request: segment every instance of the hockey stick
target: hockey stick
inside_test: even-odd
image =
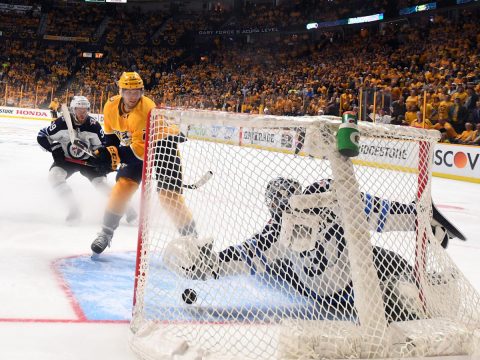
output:
[[[65,161],[72,163],[81,165],[86,166],[93,167],[95,166],[89,163],[85,160],[76,159],[67,157],[65,157]]]
[[[453,225],[450,221],[445,218],[432,201],[433,222],[437,223],[438,225],[443,226],[451,237],[458,238],[459,240],[466,241],[467,239],[465,235]]]
[[[74,130],[72,121],[68,107],[66,104],[62,104],[61,108],[63,117],[65,120],[67,127],[69,135],[70,141],[72,144],[87,154],[92,157],[96,157],[90,150],[87,145],[77,138],[75,130]]]
[[[201,187],[207,183],[212,177],[213,176],[213,172],[210,170],[203,175],[202,176],[199,180],[192,184],[184,184],[182,187],[186,189],[197,189]]]
[[[69,110],[66,104],[62,104],[61,108],[63,116],[67,125],[69,135],[71,143],[78,148],[83,151],[87,154],[92,157],[96,157],[90,150],[87,145],[82,142],[81,140],[77,139],[75,130],[74,130],[72,121]],[[181,187],[188,189],[197,189],[201,187],[210,180],[213,175],[213,172],[209,170],[196,182],[192,184],[186,184]]]

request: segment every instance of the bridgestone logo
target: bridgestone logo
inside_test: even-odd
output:
[[[382,157],[385,157],[393,159],[401,159],[406,160],[408,157],[408,151],[405,149],[401,149],[390,147],[384,146],[380,146],[366,145],[364,144],[360,146],[360,153],[366,155]]]

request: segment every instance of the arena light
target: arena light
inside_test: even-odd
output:
[[[408,7],[400,9],[399,15],[406,15],[424,11],[432,10],[437,8],[437,4],[436,2],[432,2],[432,3],[421,4],[416,6]]]
[[[338,20],[330,21],[314,23],[310,23],[306,25],[307,30],[323,28],[339,26],[348,24],[347,19],[340,19]]]
[[[349,18],[347,23],[350,24],[355,24],[371,22],[383,20],[384,16],[384,14],[382,13],[377,13],[379,14],[375,14],[366,16],[351,18]]]

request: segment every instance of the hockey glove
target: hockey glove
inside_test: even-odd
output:
[[[56,165],[61,165],[65,164],[65,157],[64,152],[61,145],[59,144],[52,146],[52,156]]]
[[[90,159],[90,163],[92,164],[101,170],[107,170],[111,171],[111,170],[115,171],[120,163],[120,158],[117,147],[113,146],[106,147],[101,147],[94,151],[95,158]]]

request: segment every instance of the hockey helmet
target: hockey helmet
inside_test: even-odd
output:
[[[144,84],[142,79],[138,73],[136,72],[123,72],[118,82],[118,85],[120,89],[142,89],[144,88]]]
[[[90,110],[90,103],[88,99],[84,96],[74,96],[71,101],[70,104],[70,109],[74,112],[76,108],[79,108]]]

